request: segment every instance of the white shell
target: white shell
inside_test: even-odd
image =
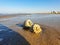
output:
[[[42,30],[40,26],[41,25],[35,24],[33,26],[33,31],[36,33],[40,33]]]
[[[33,24],[31,20],[29,19],[25,21],[25,26],[27,27],[31,27]]]

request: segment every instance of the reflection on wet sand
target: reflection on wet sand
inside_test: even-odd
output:
[[[7,28],[9,27],[3,26],[1,23],[0,25],[0,45],[30,45],[28,41],[21,35],[11,29]]]

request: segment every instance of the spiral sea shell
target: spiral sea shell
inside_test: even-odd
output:
[[[31,27],[33,24],[31,20],[29,19],[25,21],[24,24],[25,27]]]

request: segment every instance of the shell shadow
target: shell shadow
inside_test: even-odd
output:
[[[21,24],[15,24],[19,26],[19,27],[23,27],[25,25]]]
[[[20,27],[21,27],[25,30],[27,30],[31,28],[29,27],[25,27],[24,24],[15,24]]]
[[[11,29],[10,29],[7,27],[1,24],[0,25],[0,45],[30,45],[30,43],[21,35],[17,32],[16,32]]]

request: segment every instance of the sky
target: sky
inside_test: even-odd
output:
[[[38,13],[49,12],[54,10],[55,11],[60,11],[60,0],[0,0],[0,13]]]

